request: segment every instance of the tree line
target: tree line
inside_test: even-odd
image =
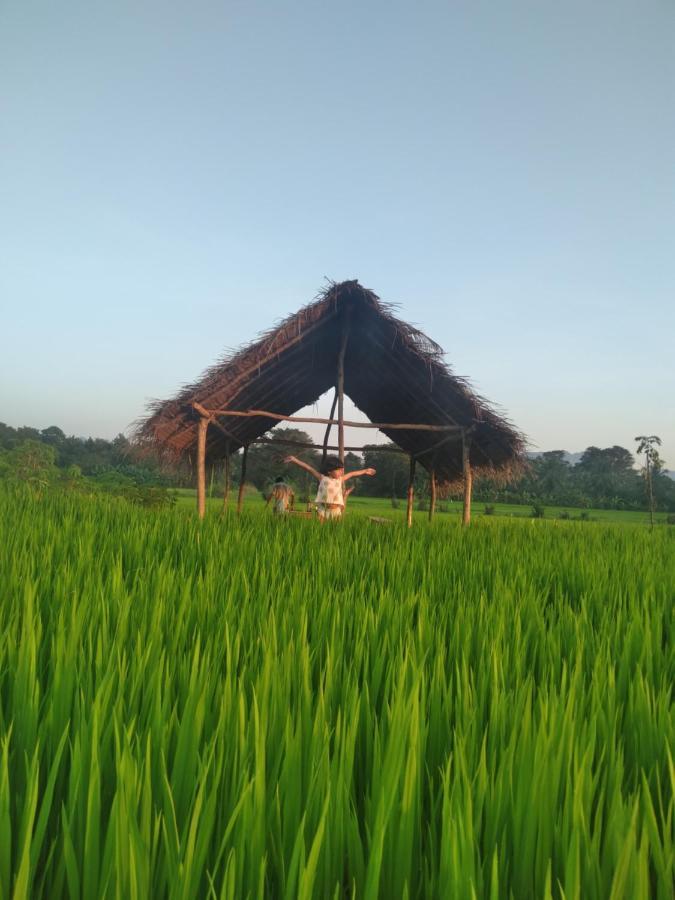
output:
[[[487,479],[476,480],[473,496],[480,501],[505,503],[633,510],[647,510],[649,505],[648,475],[656,509],[675,512],[675,482],[664,472],[664,462],[654,450],[649,458],[651,467],[637,467],[635,456],[627,449],[616,445],[608,448],[588,447],[574,465],[568,460],[565,451],[557,450],[543,453],[535,458],[530,459],[522,477],[506,485]],[[409,477],[409,459],[405,454],[394,452],[395,444],[366,446],[362,457],[352,454],[346,456],[346,469],[364,466],[376,468],[377,473],[374,477],[360,480],[356,489],[357,495],[390,498],[394,501],[405,499]],[[295,440],[301,443],[311,443],[309,436],[296,429],[274,429],[268,444],[249,447],[247,465],[247,481],[263,492],[276,475],[282,475],[304,494],[309,494],[314,486],[310,477],[301,476],[282,460],[290,448],[274,440]],[[429,479],[425,470],[418,466],[415,477],[415,493],[418,498],[428,495]],[[321,454],[316,450],[304,449],[293,453],[316,467],[320,466]],[[233,468],[233,481],[237,483],[239,470],[236,463]]]
[[[7,482],[23,482],[39,492],[55,488],[81,492],[103,492],[116,495],[141,505],[154,506],[169,504],[175,499],[170,489],[182,485],[190,476],[184,468],[162,466],[155,459],[138,457],[127,438],[122,433],[112,440],[67,436],[57,425],[40,430],[29,427],[15,428],[0,422],[0,479]]]
[[[57,425],[41,430],[27,427],[15,428],[0,422],[0,477],[78,487],[84,485],[142,499],[143,495],[161,497],[161,490],[194,486],[194,472],[185,464],[161,464],[157,459],[139,456],[122,433],[112,440],[67,436]],[[675,512],[675,482],[666,474],[656,447],[651,449],[648,467],[637,468],[635,456],[620,445],[606,448],[588,447],[574,465],[561,450],[550,451],[531,459],[521,478],[507,485],[482,479],[475,483],[474,498],[490,503],[495,502],[636,510],[647,510],[650,490],[657,510]],[[282,462],[289,451],[319,469],[321,452],[301,446],[313,443],[309,435],[298,429],[281,427],[270,432],[267,443],[252,445],[248,451],[246,483],[266,495],[274,478],[281,475],[293,485],[300,500],[311,498],[316,486],[311,477]],[[390,498],[395,502],[405,497],[409,474],[408,456],[393,451],[395,444],[366,446],[363,455],[347,454],[345,467],[373,466],[378,474],[357,484],[357,495]],[[221,462],[210,468],[207,477],[211,493],[224,491],[225,466]],[[416,497],[425,497],[428,491],[428,474],[418,465],[415,481]],[[237,454],[230,463],[230,480],[233,487],[238,485],[240,468]]]

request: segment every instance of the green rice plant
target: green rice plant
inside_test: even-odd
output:
[[[6,489],[0,502],[0,898],[476,897],[481,898],[671,898],[673,885],[674,738],[672,613],[675,582],[675,537],[666,529],[482,517],[467,530],[451,519],[378,528],[357,517],[330,528],[306,520],[275,522],[258,511],[199,520],[183,507],[146,511],[110,497],[34,496]]]

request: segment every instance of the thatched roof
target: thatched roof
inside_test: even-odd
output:
[[[473,393],[466,380],[453,374],[444,361],[441,348],[418,330],[394,317],[390,308],[355,280],[330,285],[317,299],[249,345],[208,369],[198,381],[184,387],[174,399],[152,404],[150,416],[139,425],[136,436],[140,444],[177,456],[193,456],[196,446],[198,416],[191,405],[196,402],[208,409],[262,409],[288,416],[311,404],[334,385],[344,317],[349,314],[349,334],[345,357],[345,392],[371,421],[389,423],[420,423],[472,427],[470,459],[476,473],[507,478],[520,467],[524,450],[523,437],[484,400]],[[462,441],[454,439],[431,451],[443,434],[409,430],[384,430],[388,437],[428,469],[434,467],[439,481],[452,482],[462,476]],[[220,429],[210,426],[207,437],[207,460],[218,460],[260,437],[277,423],[269,418],[226,418],[220,420],[232,437],[229,441]]]

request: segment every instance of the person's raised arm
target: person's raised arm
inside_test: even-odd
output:
[[[365,468],[367,469],[357,470],[345,474],[342,478],[343,482],[362,475],[373,476],[376,474],[376,470],[373,468]]]
[[[321,480],[321,474],[315,469],[310,465],[299,459],[293,456],[289,456],[284,458],[284,463],[291,463],[296,465],[306,471],[318,480]]]

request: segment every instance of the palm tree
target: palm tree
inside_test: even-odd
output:
[[[649,503],[650,519],[650,526],[653,530],[654,520],[653,516],[654,510],[654,503],[652,483],[652,473],[654,469],[658,467],[660,461],[657,447],[661,446],[661,441],[660,437],[653,435],[650,436],[643,435],[635,437],[635,441],[638,442],[637,455],[645,454],[645,478]]]

